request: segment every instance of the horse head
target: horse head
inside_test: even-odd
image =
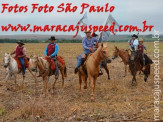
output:
[[[104,45],[102,42],[101,47],[101,51],[100,56],[102,60],[103,58],[103,60],[107,58],[109,55],[108,47],[106,43]]]
[[[119,55],[119,48],[118,50],[117,46],[115,46],[115,49],[113,53],[112,59],[116,59]]]
[[[30,68],[33,72],[37,72],[38,61],[38,57],[34,55],[35,56],[31,55],[30,57],[29,64],[29,70]]]
[[[9,66],[11,58],[11,55],[9,53],[5,53],[4,62],[4,67],[7,68]]]

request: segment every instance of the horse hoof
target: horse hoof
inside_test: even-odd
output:
[[[91,97],[91,102],[95,102],[95,98],[93,97]]]
[[[85,89],[87,89],[87,86],[82,87]]]
[[[147,82],[147,79],[144,79],[145,82]]]
[[[108,80],[110,80],[110,77],[108,77]]]

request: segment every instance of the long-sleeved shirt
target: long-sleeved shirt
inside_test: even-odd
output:
[[[93,48],[94,46],[94,42],[101,42],[102,41],[102,37],[100,37],[99,41],[97,38],[93,37],[92,37],[89,41],[87,37],[84,37],[82,41],[82,44],[84,49],[89,50],[89,48]]]
[[[59,48],[58,44],[55,45],[55,49],[54,53],[53,53],[49,56],[53,57],[57,55],[59,50]],[[48,49],[48,45],[50,44],[48,44],[45,49],[44,54],[45,55],[47,55]]]
[[[138,39],[134,39],[136,40],[131,40],[127,41],[129,42],[131,47],[135,47],[134,48],[136,51],[139,44]]]

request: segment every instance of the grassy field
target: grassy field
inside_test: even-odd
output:
[[[5,52],[12,52],[15,48],[17,44],[0,44],[0,121],[15,122],[13,121],[22,122],[26,121],[28,122],[39,121],[44,122],[48,121],[52,122],[75,121],[104,121],[108,122],[117,121],[130,121],[141,122],[139,121],[148,122],[153,121],[154,110],[153,103],[154,102],[153,93],[154,85],[153,80],[153,66],[152,64],[151,74],[147,82],[143,82],[143,75],[137,75],[137,86],[131,86],[131,76],[129,72],[128,72],[126,77],[123,77],[124,71],[124,66],[120,58],[112,61],[113,62],[107,65],[110,71],[111,80],[107,80],[107,76],[106,73],[98,78],[95,91],[95,102],[91,102],[90,97],[90,86],[87,90],[82,89],[82,94],[79,94],[78,90],[79,86],[78,81],[78,77],[73,73],[76,62],[76,56],[82,52],[82,48],[81,44],[59,44],[59,54],[65,58],[68,71],[68,76],[65,81],[65,86],[62,90],[61,85],[61,76],[56,85],[54,96],[49,93],[46,98],[42,93],[42,79],[38,77],[38,85],[35,91],[34,84],[34,79],[31,74],[27,71],[25,83],[25,88],[21,89],[13,90],[14,84],[13,79],[9,80],[10,85],[10,89],[6,89],[4,80],[6,75],[5,70],[3,66],[3,58]],[[43,54],[46,44],[26,44],[27,52],[28,57],[33,54],[39,56],[44,56]],[[110,59],[115,45],[122,49],[126,49],[129,45],[126,43],[108,43],[110,55]],[[148,54],[153,60],[153,51],[154,47],[152,42],[144,43],[148,49]],[[160,66],[163,67],[163,41],[160,44]],[[160,107],[160,119],[163,119],[163,98],[161,94]],[[49,90],[54,80],[54,76],[52,76],[49,81],[48,85]],[[21,74],[18,77],[18,83],[20,86],[22,79]],[[163,79],[161,80],[160,87],[163,92]],[[163,78],[163,69],[161,68],[160,75],[161,79]]]

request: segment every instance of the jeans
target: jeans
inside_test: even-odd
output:
[[[26,71],[25,65],[24,58],[19,58],[20,63],[22,67],[23,72],[23,76],[25,73],[25,69]]]
[[[59,76],[59,68],[58,68],[56,56],[51,58],[54,60],[55,64],[55,69],[56,67],[55,71],[55,75],[58,76]]]
[[[90,50],[86,49],[85,49],[81,55],[77,56],[77,63],[75,68],[77,68],[81,65],[82,61],[82,58],[84,54],[86,54],[90,53]]]

